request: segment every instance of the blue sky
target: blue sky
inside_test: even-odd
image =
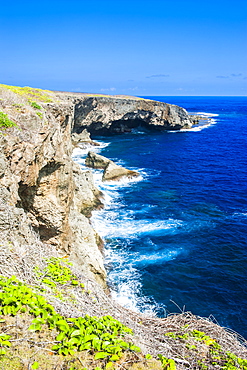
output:
[[[84,1],[44,0],[39,2],[22,0],[2,1],[0,9],[0,82],[13,85],[31,86],[56,90],[90,92],[110,94],[181,96],[206,95],[247,95],[247,0],[230,1],[226,0],[148,0],[104,0]]]

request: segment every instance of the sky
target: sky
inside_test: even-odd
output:
[[[0,12],[0,83],[12,85],[37,87],[53,90],[111,94],[122,94],[142,96],[247,96],[247,0],[241,0],[119,0],[69,0],[46,0],[38,1],[16,0],[8,1],[1,1]]]

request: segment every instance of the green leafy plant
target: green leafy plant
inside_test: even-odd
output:
[[[0,111],[0,128],[4,128],[17,127],[16,123],[12,121],[8,118],[7,114],[4,113]]]
[[[174,360],[173,359],[169,359],[164,356],[160,354],[158,354],[158,357],[162,364],[163,369],[170,370],[176,370],[176,365]]]
[[[0,276],[0,314],[16,316],[19,313],[28,313],[35,317],[29,327],[29,331],[41,331],[44,324],[50,329],[55,329],[58,333],[56,337],[57,344],[52,347],[52,351],[61,355],[72,355],[77,351],[85,351],[90,350],[94,355],[94,359],[103,361],[104,365],[118,361],[122,356],[124,352],[140,352],[140,348],[136,346],[132,343],[124,340],[125,334],[132,335],[132,330],[125,326],[119,321],[108,315],[100,318],[95,316],[88,316],[76,318],[67,318],[57,313],[53,307],[47,301],[43,296],[36,293],[29,287],[21,282],[14,276],[7,278]],[[4,355],[6,351],[5,347],[10,347],[9,336],[4,334],[0,335],[0,354]],[[67,271],[67,266],[62,265],[62,269],[66,275],[62,279],[63,283],[75,277]],[[51,275],[60,281],[60,278],[54,273],[53,268],[48,268],[46,272],[52,271]],[[57,259],[49,261],[48,266],[57,264]],[[38,366],[38,363],[34,363],[33,366]],[[33,367],[34,369],[39,367]]]
[[[177,341],[184,342],[186,343],[185,346],[188,350],[198,354],[199,352],[198,342],[208,347],[207,354],[202,356],[205,358],[197,361],[198,369],[203,370],[207,370],[210,364],[211,365],[222,370],[247,370],[247,360],[239,358],[235,355],[230,352],[225,352],[219,343],[214,339],[207,335],[203,332],[198,330],[193,330],[185,333],[181,333],[169,332],[165,333],[165,336]],[[185,330],[186,326],[181,329]],[[170,369],[169,367],[166,369]]]
[[[80,284],[77,278],[72,272],[70,268],[72,264],[66,259],[55,257],[51,257],[50,259],[46,259],[47,265],[45,269],[41,271],[37,267],[35,268],[37,276],[40,277],[44,276],[42,280],[42,282],[48,285],[56,286],[56,282],[63,285],[69,283],[74,286],[80,285]]]
[[[41,110],[39,109],[41,109],[41,106],[39,105],[34,101],[29,100],[30,105],[34,108],[37,109]]]

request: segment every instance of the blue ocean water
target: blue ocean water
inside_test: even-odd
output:
[[[126,306],[136,310],[154,312],[161,316],[182,310],[186,310],[203,317],[213,315],[219,324],[231,328],[247,338],[247,227],[247,162],[246,158],[247,144],[247,97],[152,97],[152,99],[182,106],[190,112],[201,112],[213,114],[210,124],[203,128],[181,132],[145,132],[137,129],[131,133],[104,138],[96,138],[102,143],[101,154],[131,169],[138,170],[141,176],[132,182],[102,183],[100,171],[95,171],[95,181],[105,194],[105,210],[93,213],[93,224],[105,241],[105,258],[108,275],[114,298]]]

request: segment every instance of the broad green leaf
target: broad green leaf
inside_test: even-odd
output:
[[[130,350],[137,352],[140,352],[141,351],[140,348],[134,345],[131,345],[130,348]]]
[[[110,359],[112,361],[118,361],[119,360],[119,356],[118,356],[115,354],[111,356]]]
[[[41,330],[41,324],[31,324],[28,329],[28,330],[33,331],[37,331]]]
[[[106,352],[97,352],[94,357],[95,360],[102,359],[106,358],[106,357],[110,356],[110,354]]]
[[[57,326],[59,330],[67,332],[68,330],[69,332],[69,327],[68,323],[64,320],[60,320],[56,323],[56,327]]]
[[[65,332],[60,332],[56,338],[57,341],[61,341],[65,338],[66,334]]]
[[[34,362],[31,367],[33,370],[35,370],[39,368],[39,362]]]
[[[86,350],[91,349],[91,343],[89,342],[85,343],[84,343],[80,345],[79,350],[79,351],[83,351]]]
[[[114,366],[113,363],[114,362],[108,362],[105,367],[106,370],[109,369],[114,369],[114,367],[112,366]]]
[[[72,346],[76,344],[79,344],[80,342],[81,341],[77,338],[71,338],[67,343],[68,346]]]
[[[71,334],[70,336],[72,337],[77,336],[81,336],[82,332],[81,334],[81,330],[74,330]]]

